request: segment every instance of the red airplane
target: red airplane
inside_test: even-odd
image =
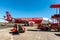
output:
[[[12,16],[8,13],[10,12],[6,12],[6,16],[4,16],[5,20],[10,21],[8,22],[20,23],[25,23],[26,25],[30,25],[33,24],[31,25],[35,24],[39,24],[45,22],[46,23],[50,21],[49,19],[45,18],[12,18]]]

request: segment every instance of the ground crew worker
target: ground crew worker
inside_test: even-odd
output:
[[[17,25],[16,23],[13,27],[13,29],[11,31],[14,33],[18,33],[17,26]]]
[[[16,32],[17,30],[15,26],[12,30],[12,32]]]

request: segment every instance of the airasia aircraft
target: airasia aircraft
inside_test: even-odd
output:
[[[19,23],[25,23],[25,24],[30,25],[33,24],[31,25],[36,24],[37,24],[50,22],[52,21],[46,18],[12,18],[12,16],[8,13],[10,12],[6,12],[6,16],[4,16],[5,20],[10,21],[8,22]]]

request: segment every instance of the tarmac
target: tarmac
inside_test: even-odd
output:
[[[0,26],[0,40],[60,40],[60,32],[55,32],[43,31],[39,31],[41,30],[37,29],[36,30],[37,26],[32,26],[34,27],[27,26],[26,29],[25,33],[21,33],[13,35],[9,33],[11,31],[9,30],[13,28],[11,27],[10,27],[6,28],[8,27],[4,28],[4,25],[2,29]]]

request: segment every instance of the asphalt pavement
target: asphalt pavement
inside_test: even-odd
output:
[[[8,27],[7,29],[7,27],[2,29],[0,27],[0,40],[60,40],[60,35],[59,37],[60,33],[60,32],[51,32],[45,31],[41,31],[38,29],[36,29],[36,26],[32,26],[34,27],[26,27],[26,32],[25,33],[21,33],[18,35],[19,34],[13,35],[9,33],[11,31],[9,30],[13,28],[12,27]]]

